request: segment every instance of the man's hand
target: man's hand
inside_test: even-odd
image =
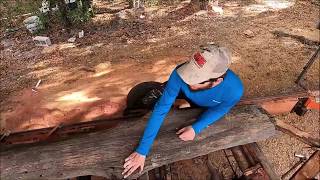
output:
[[[189,141],[194,139],[195,137],[195,132],[193,128],[191,127],[193,126],[189,126],[185,127],[179,130],[176,134],[178,134],[180,139],[184,141]]]
[[[146,157],[143,155],[138,154],[140,153],[134,152],[129,157],[125,159],[125,163],[123,167],[125,168],[123,172],[122,171],[122,175],[124,175],[124,179],[125,178],[132,174],[136,169],[140,167],[140,169],[139,173],[141,173],[143,171],[145,160]]]

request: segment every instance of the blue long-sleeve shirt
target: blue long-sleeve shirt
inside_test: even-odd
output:
[[[193,128],[196,134],[198,134],[209,125],[218,120],[226,114],[240,99],[243,94],[244,89],[241,81],[237,75],[230,70],[227,71],[223,81],[215,87],[206,90],[194,91],[190,90],[188,84],[185,83],[177,73],[175,68],[173,72],[172,72],[161,97],[156,104],[147,124],[144,133],[136,150],[139,154],[143,155],[147,155],[150,149],[164,119],[174,102],[180,91],[181,91],[194,103],[206,109],[200,116],[192,125]]]

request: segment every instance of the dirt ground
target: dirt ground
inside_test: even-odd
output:
[[[104,1],[93,1],[101,12],[94,17],[93,21],[78,29],[73,29],[69,32],[61,29],[53,30],[44,35],[50,36],[53,45],[49,47],[35,47],[31,35],[23,29],[4,37],[1,34],[0,72],[0,95],[1,129],[13,131],[18,131],[55,126],[62,122],[66,124],[91,120],[104,117],[116,116],[124,109],[126,93],[136,84],[143,81],[165,81],[172,70],[176,65],[187,60],[192,53],[202,44],[209,42],[215,42],[230,48],[232,51],[233,63],[230,68],[239,75],[245,86],[245,97],[258,97],[274,95],[301,90],[294,82],[301,70],[317,47],[316,42],[319,42],[319,31],[315,27],[319,17],[319,6],[313,1],[265,1],[261,3],[254,1],[222,1],[218,2],[224,11],[223,15],[213,14],[206,11],[199,11],[186,2],[175,6],[145,9],[145,18],[140,18],[141,11],[125,10],[115,14],[105,12],[111,5]],[[308,154],[312,152],[305,148],[306,145],[286,135],[282,134],[278,136],[259,143],[263,151],[275,168],[276,172],[280,175],[284,174],[297,160],[293,155],[294,151]],[[173,164],[177,173],[185,175],[178,179],[209,179],[205,161],[191,160]],[[309,112],[306,116],[302,117],[292,114],[276,117],[319,137],[319,112]],[[309,89],[319,89],[319,60],[308,71],[305,81]],[[74,43],[66,42],[70,38],[82,30],[85,32],[85,36]],[[39,80],[42,80],[36,92],[31,90]],[[122,3],[114,5],[111,9],[122,8]],[[302,40],[296,36],[303,36],[307,38]],[[225,176],[231,176],[226,171]],[[1,28],[2,34],[5,29]]]

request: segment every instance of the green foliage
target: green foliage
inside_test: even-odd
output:
[[[78,7],[72,10],[68,10],[67,12],[67,16],[70,21],[72,25],[79,25],[90,20],[93,15],[92,10],[90,7],[84,5],[81,0],[78,0],[77,3]]]
[[[36,34],[40,34],[44,32],[48,29],[49,25],[48,27],[49,21],[49,17],[48,13],[43,13],[39,11],[38,11],[34,14],[39,17],[40,23],[38,26],[38,30],[37,30]]]
[[[5,11],[0,13],[0,16],[17,16],[22,14],[31,13],[37,10],[41,5],[42,0],[27,0],[29,1],[23,0],[14,0],[16,1],[8,0],[0,0],[0,4],[3,8],[4,10]]]
[[[40,0],[0,0],[0,20],[1,28],[14,28],[16,25],[16,20],[22,15],[35,12],[38,11],[38,7],[40,7],[42,1]]]
[[[38,16],[41,22],[39,29],[42,32],[50,28],[51,24],[61,23],[67,18],[71,24],[67,25],[79,25],[89,20],[93,16],[93,12],[91,6],[91,0],[77,0],[78,7],[72,10],[67,8],[65,13],[61,13],[61,7],[57,12],[50,11],[46,13],[42,13],[39,9],[42,5],[42,0],[0,0],[0,19],[1,29],[3,30],[8,28],[9,29],[17,27],[22,26],[22,21],[26,18],[30,16],[29,14]],[[57,4],[61,3],[61,0],[48,0],[50,4],[50,8],[53,8]],[[62,14],[66,14],[66,17],[63,17]]]

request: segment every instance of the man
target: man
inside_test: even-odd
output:
[[[182,141],[189,141],[194,139],[196,134],[198,134],[207,127],[224,116],[240,99],[243,93],[243,86],[241,81],[237,75],[229,69],[228,70],[231,61],[231,57],[228,49],[214,44],[210,44],[201,48],[200,52],[195,53],[189,62],[184,63],[173,70],[168,81],[161,97],[156,104],[146,127],[142,138],[135,152],[125,159],[124,169],[123,174],[125,179],[137,169],[140,168],[140,173],[143,169],[146,156],[149,152],[150,149],[164,119],[173,104],[179,93],[183,93],[187,100],[191,101],[191,103],[206,109],[192,125],[182,128],[176,133]]]

